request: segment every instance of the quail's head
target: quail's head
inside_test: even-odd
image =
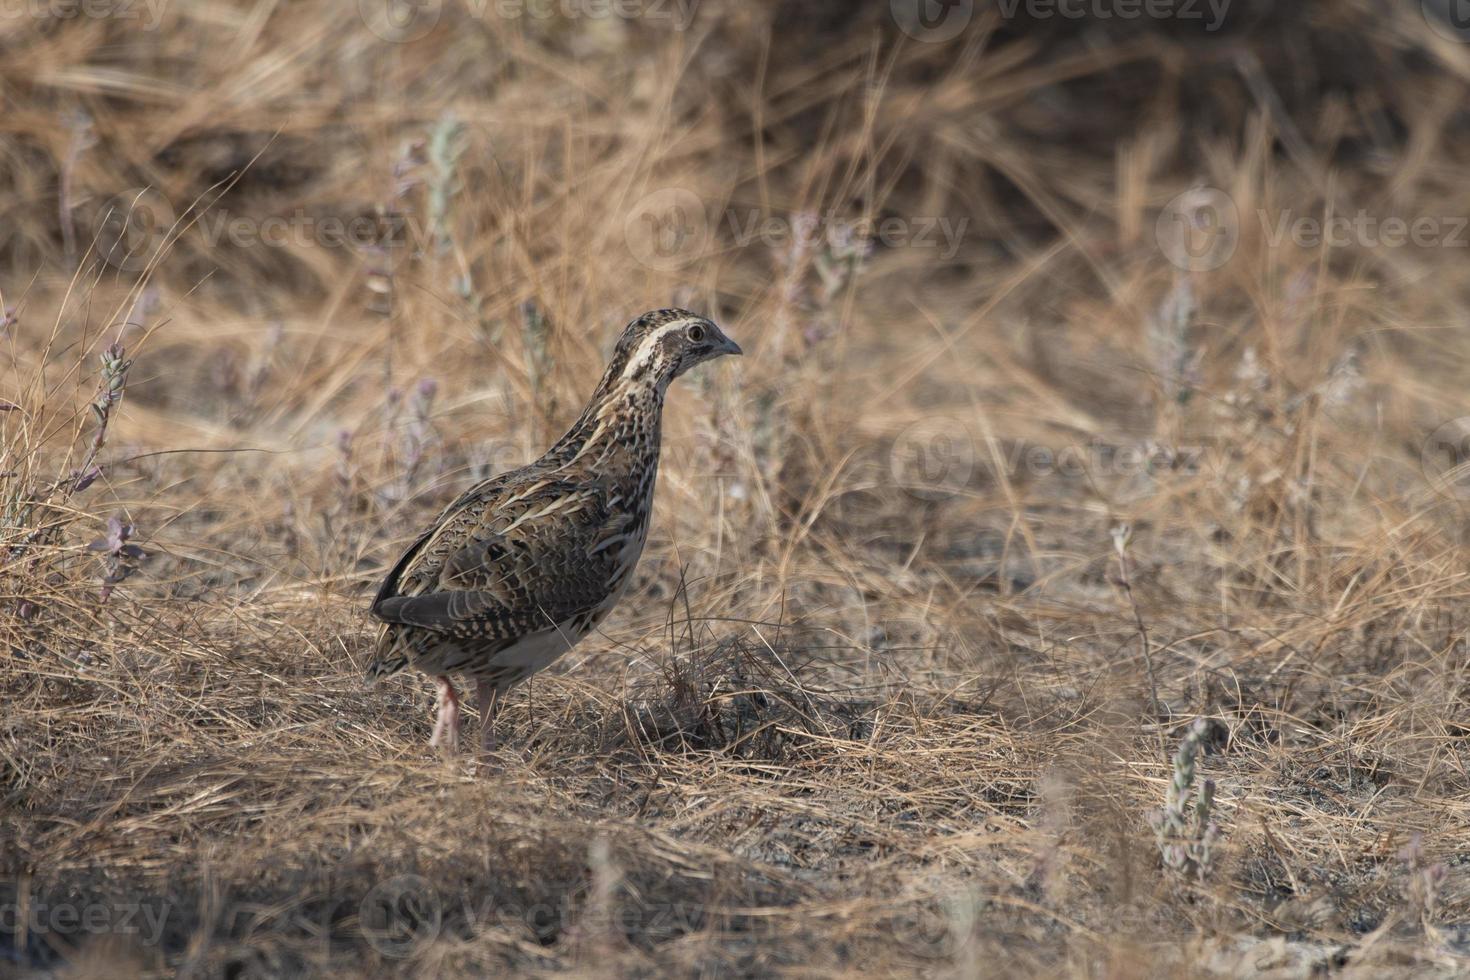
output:
[[[701,363],[725,355],[740,355],[742,351],[738,344],[728,338],[711,319],[683,309],[664,309],[647,313],[633,320],[625,329],[614,356],[614,362],[622,361],[622,376],[629,381],[641,376],[665,384]]]

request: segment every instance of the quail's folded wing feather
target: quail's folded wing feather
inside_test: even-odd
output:
[[[459,636],[509,640],[552,627],[598,605],[606,598],[632,517],[603,484],[537,476],[534,471],[512,474],[472,490],[450,507],[435,527],[412,546],[388,578],[373,605],[373,614],[383,620]]]

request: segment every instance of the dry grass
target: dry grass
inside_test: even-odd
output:
[[[652,975],[1449,975],[1470,970],[1470,670],[1463,430],[1441,424],[1470,415],[1470,295],[1465,284],[1470,48],[1437,36],[1411,1],[1236,2],[1218,33],[1175,22],[1007,21],[985,4],[953,42],[918,42],[895,31],[886,7],[705,1],[686,31],[658,17],[504,18],[491,5],[447,3],[437,28],[410,43],[387,43],[336,5],[218,2],[167,5],[156,26],[120,17],[0,18],[0,401],[0,686],[0,974],[275,976],[556,972]],[[364,691],[369,590],[414,529],[475,477],[533,457],[575,413],[623,321],[671,301],[713,313],[748,355],[682,382],[671,398],[655,529],[633,593],[601,633],[508,701],[497,772],[429,751],[430,685],[414,676]],[[1170,263],[1154,232],[1171,200],[1194,185],[1219,188],[1240,214],[1236,252],[1215,270],[1187,272]],[[1358,214],[1435,222],[1435,241],[1274,242],[1277,219]],[[1183,850],[1203,828],[1182,796],[1171,837],[1155,836],[1181,742],[1194,730],[1196,792],[1213,780],[1213,848]],[[791,228],[799,215],[896,222],[869,252],[840,234],[806,249],[755,230]],[[334,220],[379,244],[332,242]]]

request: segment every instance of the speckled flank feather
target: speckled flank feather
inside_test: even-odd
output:
[[[684,310],[659,310],[637,318],[624,330],[603,378],[579,419],[543,457],[527,466],[480,483],[459,496],[397,561],[372,603],[371,613],[384,623],[367,675],[378,679],[410,666],[441,678],[441,711],[458,703],[445,675],[462,674],[474,678],[492,707],[499,693],[550,663],[594,628],[614,605],[629,581],[646,540],[659,455],[662,406],[668,383],[696,363],[740,350],[711,321]]]

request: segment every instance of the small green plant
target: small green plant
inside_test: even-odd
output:
[[[1206,719],[1198,718],[1190,727],[1174,756],[1172,776],[1164,807],[1151,813],[1148,820],[1155,832],[1164,866],[1202,881],[1212,869],[1214,850],[1223,832],[1212,816],[1215,788],[1214,780],[1206,780],[1196,789],[1196,766],[1211,727]]]
[[[458,161],[465,148],[464,127],[452,114],[447,114],[439,120],[431,132],[427,142],[428,162],[432,168],[428,178],[428,195],[430,226],[434,246],[439,254],[447,253],[452,245],[452,236],[449,227],[453,200],[462,188],[458,173]]]

